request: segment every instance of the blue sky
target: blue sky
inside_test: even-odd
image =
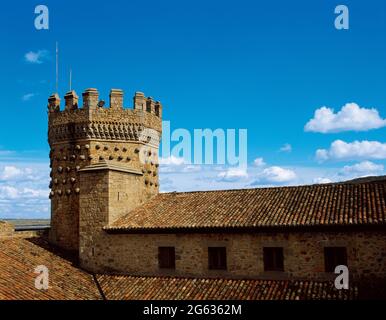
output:
[[[48,186],[49,181],[46,104],[48,96],[55,91],[55,41],[60,45],[59,93],[62,97],[68,89],[69,68],[73,69],[73,87],[79,95],[88,87],[97,87],[102,97],[107,100],[110,88],[122,88],[125,92],[126,105],[131,107],[131,97],[136,90],[162,101],[164,108],[163,118],[170,121],[172,129],[185,128],[191,131],[196,128],[248,129],[248,167],[246,171],[224,165],[192,166],[175,159],[165,159],[161,167],[161,187],[162,191],[234,188],[312,183],[344,180],[359,176],[385,174],[386,156],[386,4],[383,0],[355,1],[249,1],[47,1],[43,3],[24,0],[3,3],[0,25],[3,46],[0,55],[2,98],[0,136],[0,217],[49,217]],[[50,15],[49,30],[36,30],[34,26],[34,9],[37,4],[47,4]],[[349,8],[349,30],[336,30],[334,8],[343,3]],[[313,114],[319,109],[318,118]]]

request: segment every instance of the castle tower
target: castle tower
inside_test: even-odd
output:
[[[140,92],[135,93],[133,109],[124,109],[123,104],[123,90],[112,89],[110,93],[110,104],[107,108],[100,99],[97,89],[87,89],[83,94],[83,107],[78,106],[79,99],[74,90],[64,95],[65,105],[64,111],[60,109],[60,98],[56,93],[48,98],[48,139],[50,147],[51,187],[51,219],[50,242],[69,250],[79,251],[80,226],[80,208],[98,213],[97,203],[108,203],[106,222],[111,223],[129,210],[145,201],[159,192],[158,165],[158,151],[162,128],[162,105]],[[95,190],[96,196],[90,200],[89,195],[84,196],[82,201],[82,193],[97,187],[88,185],[99,172],[105,172],[105,183],[97,186],[101,190]],[[105,196],[106,189],[110,190],[109,196]]]

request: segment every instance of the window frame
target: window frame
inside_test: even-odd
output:
[[[333,273],[335,270],[336,266],[340,265],[344,265],[347,266],[348,257],[347,256],[347,247],[343,246],[327,246],[325,247],[324,248],[324,266],[325,272],[329,273]]]
[[[208,269],[211,270],[227,270],[228,266],[227,265],[227,250],[226,246],[211,246],[209,247],[208,248]],[[212,255],[217,255],[215,256]]]
[[[272,246],[268,247],[263,247],[263,254],[264,272],[284,272],[284,248],[282,247],[275,246]]]
[[[158,268],[161,269],[165,269],[174,270],[176,267],[176,262],[175,247],[171,246],[159,246],[158,249]],[[168,257],[163,256],[166,252],[167,256]]]

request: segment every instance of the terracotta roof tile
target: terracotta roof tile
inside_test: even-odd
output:
[[[322,299],[341,299],[346,300],[358,298],[358,288],[352,285],[349,290],[339,290],[335,289],[333,281],[326,282],[318,281],[274,280],[263,280],[221,279],[207,279],[159,277],[118,276],[104,275],[98,275],[97,278],[102,289],[105,295],[108,300],[224,300],[299,300]]]
[[[157,229],[199,228],[266,227],[328,226],[345,225],[386,225],[386,181],[377,181],[379,182],[334,184],[304,186],[215,191],[175,193],[164,193],[156,196],[141,206],[128,213],[111,225],[104,228],[109,231],[117,231],[121,230],[132,231]]]
[[[67,257],[61,257],[64,253],[50,247],[45,240],[38,238],[25,239],[19,238],[8,238],[4,239],[0,239],[0,300],[49,300],[86,299],[101,299],[99,292],[92,276],[76,267]],[[44,265],[48,267],[49,271],[49,290],[39,290],[35,288],[35,279],[37,275],[33,270],[39,265]]]

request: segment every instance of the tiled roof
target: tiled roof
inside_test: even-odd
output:
[[[101,275],[96,277],[105,295],[108,300],[299,300],[322,299],[338,299],[349,300],[358,298],[358,289],[351,285],[349,290],[339,290],[335,289],[333,281],[327,282],[278,280],[274,281],[270,280],[257,280],[207,279],[155,277],[113,276]]]
[[[334,282],[285,280],[219,279],[165,277],[152,277],[99,275],[95,277],[79,269],[70,257],[64,252],[53,248],[43,238],[2,238],[0,242],[0,300],[64,300],[68,299],[81,300],[89,299],[126,300],[132,299],[145,300],[175,300],[179,299],[204,300],[236,300],[265,300],[328,299],[355,299],[360,298],[357,285],[350,283],[350,290],[338,290],[334,288]],[[34,268],[39,265],[46,265],[49,270],[49,290],[39,290],[35,288],[35,279]]]
[[[24,239],[20,238],[6,238],[0,240],[0,300],[46,300],[51,299],[55,300],[74,299],[100,299],[101,297],[92,276],[76,267],[72,264],[71,260],[60,256],[62,253],[58,251],[52,251],[52,248],[43,240],[39,238]],[[35,288],[35,281],[37,274],[34,273],[34,269],[40,265],[45,265],[49,270],[49,290],[39,290]]]
[[[110,226],[105,227],[105,230],[112,232],[137,232],[142,230],[181,229],[209,228],[207,229],[222,228],[291,227],[365,225],[381,225],[386,226],[386,180],[377,182],[334,184],[288,187],[265,188],[234,190],[159,194],[143,205],[129,212]]]

